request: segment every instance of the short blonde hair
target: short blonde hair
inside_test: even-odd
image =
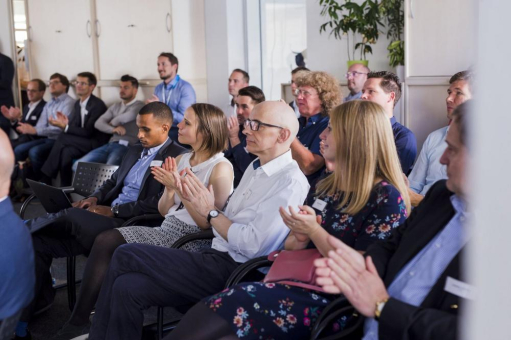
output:
[[[383,108],[378,104],[368,101],[354,100],[343,104],[333,109],[330,116],[330,122],[336,147],[335,170],[333,174],[318,183],[317,188],[318,195],[333,195],[340,192],[345,193],[339,205],[339,209],[344,207],[343,212],[350,214],[356,214],[366,205],[378,177],[394,186],[399,191],[404,202],[408,213],[410,212],[410,201],[397,152],[390,122]]]
[[[197,118],[197,133],[201,133],[203,137],[203,142],[197,151],[201,151],[208,150],[208,157],[211,157],[218,153],[223,151],[227,148],[228,132],[226,116],[221,109],[213,105],[204,103],[192,104],[190,108],[193,110]]]
[[[325,72],[317,71],[311,71],[309,72],[300,72],[295,82],[298,87],[305,86],[309,86],[315,89],[318,93],[321,103],[323,115],[328,115],[333,108],[341,103],[342,94],[340,86],[337,80],[332,76]]]

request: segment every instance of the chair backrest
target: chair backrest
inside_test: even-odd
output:
[[[118,168],[118,166],[98,163],[83,162],[79,162],[76,172],[75,172],[72,185],[75,193],[84,196],[88,196],[90,195],[103,185],[106,180],[110,179],[113,174]]]

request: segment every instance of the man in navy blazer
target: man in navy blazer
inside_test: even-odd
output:
[[[475,288],[467,280],[461,261],[463,252],[470,238],[466,221],[472,215],[467,208],[467,193],[469,184],[466,177],[469,153],[466,138],[466,113],[471,106],[468,102],[459,106],[453,113],[453,121],[446,138],[447,148],[439,161],[446,166],[448,179],[434,184],[418,207],[414,209],[404,224],[395,229],[390,237],[369,247],[364,257],[334,238],[329,239],[330,244],[338,251],[329,253],[329,258],[317,261],[318,283],[329,293],[343,293],[356,309],[366,317],[362,340],[416,339],[421,340],[433,339],[454,340],[458,337],[457,327],[460,305],[474,298]]]
[[[46,88],[45,83],[39,79],[32,79],[27,86],[27,95],[30,102],[24,106],[22,110],[16,107],[1,106],[1,114],[10,121],[12,131],[16,131],[16,129],[19,125],[19,123],[27,123],[33,126],[36,125],[43,110],[46,102],[43,98]],[[39,138],[41,138],[36,135],[22,134],[18,136],[16,132],[17,138],[11,139],[11,143],[13,148],[20,144]]]
[[[0,269],[2,277],[0,280],[0,325],[3,320],[19,317],[21,310],[29,304],[33,300],[35,279],[34,266],[34,253],[29,232],[18,215],[14,212],[12,204],[8,196],[8,192],[10,184],[10,178],[14,163],[14,155],[12,151],[8,137],[4,132],[0,130],[0,147],[3,151],[0,154],[0,219],[3,223],[0,223]]]
[[[79,98],[75,103],[73,111],[68,118],[65,114],[57,113],[56,119],[49,119],[50,124],[58,127],[63,131],[56,140],[48,157],[41,170],[43,174],[43,181],[50,183],[52,178],[55,178],[60,171],[61,181],[61,186],[67,186],[71,185],[72,177],[72,166],[73,160],[80,158],[93,149],[107,143],[110,136],[96,129],[94,125],[96,120],[108,109],[103,101],[92,94],[97,84],[97,80],[94,74],[87,72],[78,73],[77,79],[74,83],[76,87],[76,93]]]
[[[173,121],[171,109],[163,103],[155,102],[143,106],[135,120],[139,129],[138,137],[141,143],[130,147],[119,168],[100,188],[89,197],[73,204],[73,208],[67,209],[54,214],[49,214],[26,222],[27,227],[33,234],[32,238],[36,255],[36,281],[34,302],[24,312],[20,320],[25,322],[29,321],[37,306],[46,305],[52,302],[54,295],[49,269],[54,258],[67,257],[89,253],[97,235],[103,231],[119,227],[128,219],[145,214],[158,214],[158,202],[164,188],[151,174],[150,166],[159,166],[168,157],[175,157],[187,151],[167,136]]]

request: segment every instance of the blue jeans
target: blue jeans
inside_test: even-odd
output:
[[[124,156],[129,148],[116,142],[112,142],[104,145],[91,151],[87,154],[75,162],[72,167],[73,172],[76,172],[77,167],[79,162],[85,162],[104,163],[110,165],[120,165]]]
[[[27,157],[30,158],[35,175],[40,175],[40,171],[50,152],[55,142],[54,139],[43,138],[27,142],[19,145],[14,148],[15,160],[18,161],[24,161]]]

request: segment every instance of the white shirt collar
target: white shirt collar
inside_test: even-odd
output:
[[[137,100],[135,97],[134,99],[126,104],[125,103],[124,101],[121,101],[122,105],[125,107],[129,106],[136,102]]]
[[[5,197],[0,198],[0,203],[4,201],[9,197],[7,196],[3,196]]]
[[[41,98],[39,101],[32,103],[33,102],[29,102],[28,106],[29,108],[36,107],[42,100]]]
[[[80,105],[82,108],[86,108],[86,106],[91,96],[87,97],[83,102],[81,100]]]
[[[291,150],[288,150],[288,151],[272,160],[269,162],[261,166],[262,170],[265,172],[268,177],[270,177],[282,169],[287,165],[293,161]]]

